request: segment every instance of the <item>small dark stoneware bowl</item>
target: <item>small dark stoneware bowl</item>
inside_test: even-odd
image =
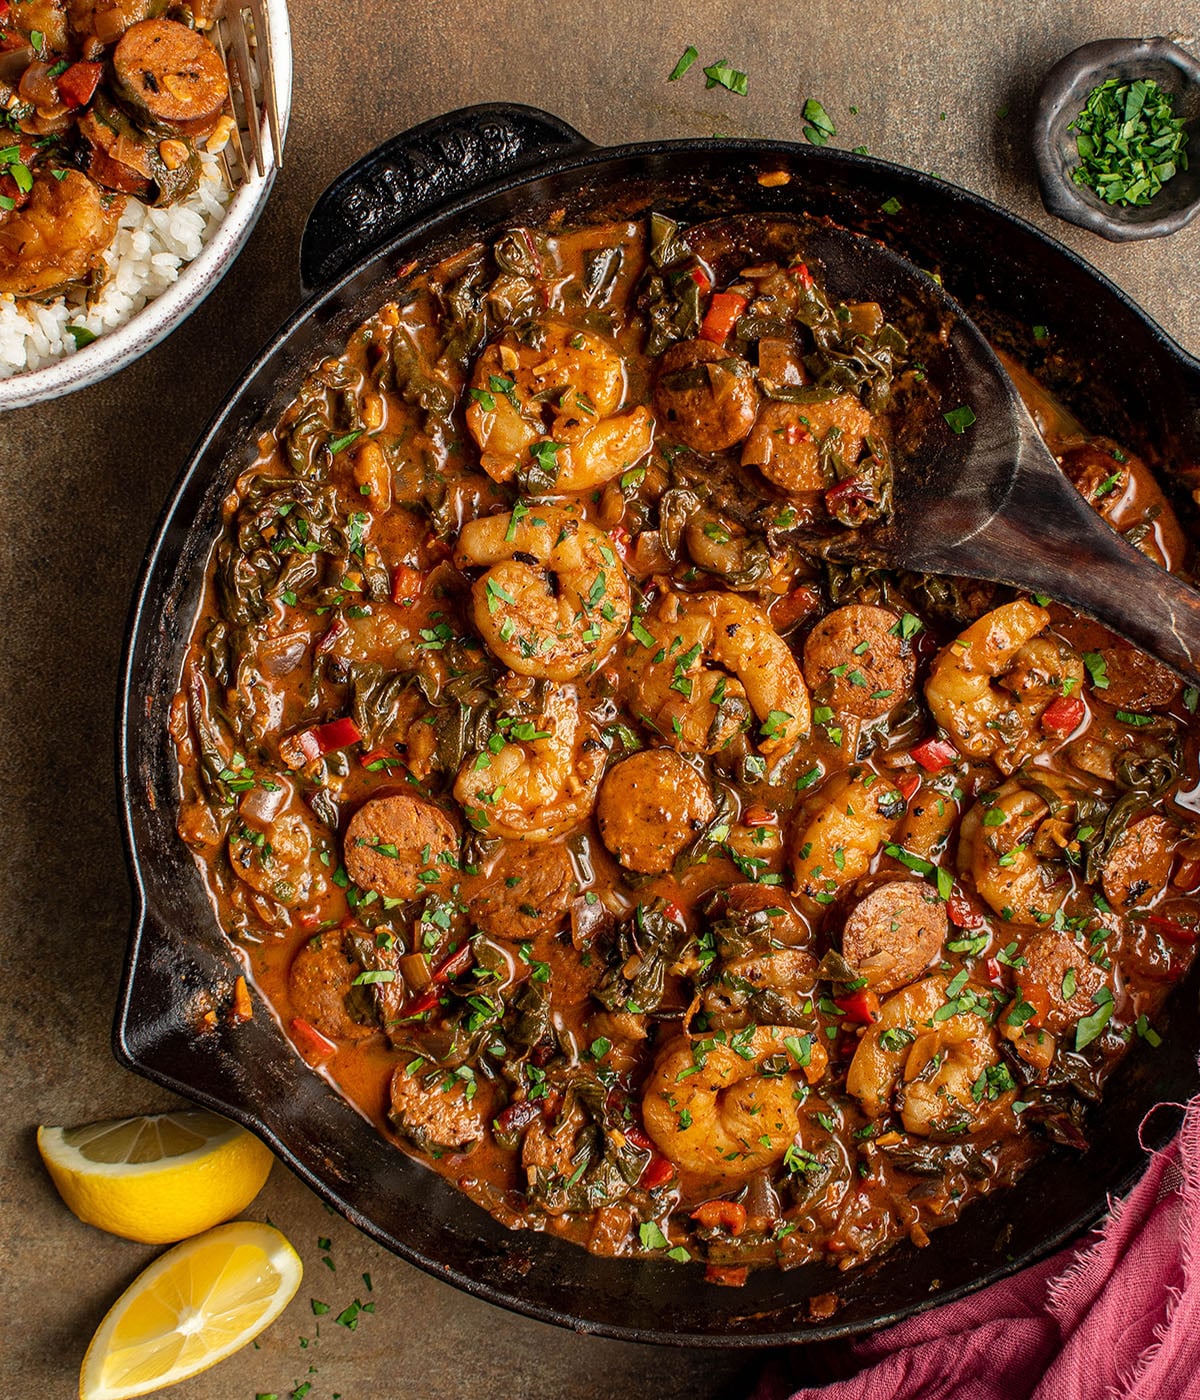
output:
[[[1091,43],[1071,51],[1047,75],[1039,92],[1033,124],[1033,147],[1042,201],[1048,212],[1115,242],[1165,236],[1180,230],[1200,213],[1200,64],[1184,50],[1164,37],[1108,39]],[[1178,172],[1146,206],[1107,205],[1090,188],[1075,183],[1071,174],[1079,163],[1075,134],[1067,129],[1083,108],[1092,89],[1111,77],[1124,82],[1140,78],[1152,79],[1173,98],[1175,115],[1184,118],[1191,169]]]

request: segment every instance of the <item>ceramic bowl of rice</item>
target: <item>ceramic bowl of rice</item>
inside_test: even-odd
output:
[[[157,209],[128,198],[115,238],[105,254],[108,274],[97,294],[68,293],[43,303],[0,295],[0,412],[54,399],[108,378],[157,345],[204,300],[232,264],[254,228],[274,182],[269,133],[264,122],[263,139],[268,173],[231,189],[218,156],[203,154],[201,176],[194,192],[175,204]],[[292,47],[286,0],[267,0],[282,138],[291,111]],[[231,147],[227,157],[237,170]]]

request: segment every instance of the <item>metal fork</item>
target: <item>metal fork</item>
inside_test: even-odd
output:
[[[269,128],[274,168],[282,169],[282,149],[269,24],[264,0],[224,0],[212,31],[213,39],[230,81],[230,102],[235,122],[234,140],[241,160],[242,182],[250,180],[251,172],[246,152],[248,146],[259,177],[265,176],[266,168],[262,137],[264,107]]]

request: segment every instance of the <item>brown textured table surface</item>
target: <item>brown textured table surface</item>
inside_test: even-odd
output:
[[[835,143],[940,173],[1047,227],[1129,292],[1187,349],[1200,354],[1200,221],[1172,239],[1116,246],[1050,221],[1039,206],[1024,135],[1039,74],[1077,44],[1113,35],[1168,34],[1196,48],[1195,5],[998,0],[991,4],[883,3],[731,6],[710,1],[621,7],[503,0],[486,7],[393,0],[294,1],[297,88],[285,169],[257,231],[225,281],[183,328],[133,367],[99,387],[0,420],[0,546],[5,622],[0,632],[0,802],[3,977],[0,1034],[8,1107],[0,1124],[0,1269],[7,1314],[0,1354],[0,1393],[49,1400],[74,1394],[79,1361],[102,1312],[156,1251],[84,1227],[62,1207],[35,1155],[34,1128],[166,1107],[167,1095],[116,1067],[108,1037],[130,909],[112,773],[115,694],[128,603],[154,523],[192,440],[258,344],[297,303],[296,255],[303,222],[316,194],[350,161],[386,136],[461,104],[512,99],[551,109],[598,143],[715,133],[797,139],[804,98],[818,96],[839,128]],[[250,1349],[172,1392],[181,1400],[248,1400],[311,1380],[310,1400],[446,1400],[450,1397],[712,1397],[743,1393],[761,1361],[735,1352],[663,1351],[571,1334],[494,1310],[390,1257],[326,1208],[280,1166],[250,1213],[281,1225],[305,1259],[307,1277],[289,1311]],[[669,87],[664,78],[687,44],[749,72],[748,96],[705,89],[699,68]],[[341,1307],[363,1293],[367,1271],[377,1307],[353,1332],[325,1321],[318,1338],[310,1297]],[[322,1265],[317,1238],[330,1237],[336,1273]]]

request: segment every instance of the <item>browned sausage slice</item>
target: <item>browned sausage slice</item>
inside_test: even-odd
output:
[[[484,1095],[468,1097],[466,1081],[451,1074],[438,1074],[419,1060],[399,1064],[393,1074],[391,1085],[391,1119],[397,1129],[424,1151],[466,1151],[483,1138],[485,1129]]]
[[[354,980],[363,970],[343,936],[338,930],[329,930],[316,935],[300,949],[292,963],[289,973],[289,986],[293,1011],[327,1037],[337,1040],[361,1040],[377,1032],[380,1028],[373,1018],[370,999],[364,988],[354,988]]]
[[[895,880],[876,886],[857,903],[846,920],[842,938],[842,953],[848,963],[881,995],[895,990],[917,979],[939,955],[949,927],[944,904],[928,884],[909,880]]]
[[[858,463],[865,437],[872,429],[872,417],[855,396],[847,393],[809,404],[765,403],[746,440],[741,463],[758,467],[766,479],[787,493],[819,491],[835,483],[823,468],[820,449],[827,441],[848,468]]]
[[[541,934],[553,932],[565,919],[577,887],[576,876],[566,849],[560,844],[504,842],[481,876],[464,881],[470,917],[484,932],[495,938],[514,940],[530,940]]]
[[[1094,1010],[1093,996],[1106,981],[1103,971],[1090,960],[1087,953],[1067,934],[1047,928],[1033,936],[1023,951],[1025,966],[1017,972],[1017,982],[1022,987],[1032,986],[1044,990],[1049,1000],[1049,1008],[1043,1019],[1044,1029],[1055,1036],[1071,1028],[1083,1017]]]
[[[355,884],[393,899],[410,900],[437,887],[450,877],[457,877],[458,832],[446,812],[428,802],[405,793],[369,799],[355,814],[348,825],[344,843],[344,861],[347,873]]]
[[[1113,907],[1121,911],[1148,903],[1164,886],[1170,873],[1178,837],[1177,829],[1162,816],[1151,814],[1131,824],[1116,840],[1107,855],[1102,875],[1102,884],[1105,895]]]
[[[898,634],[896,615],[886,609],[862,604],[852,604],[835,609],[817,623],[804,644],[803,672],[810,689],[838,712],[849,712],[867,720],[887,713],[911,695],[915,676],[915,659],[907,643]]]
[[[122,94],[155,121],[188,134],[198,134],[216,125],[229,93],[225,71],[213,45],[199,33],[178,22],[165,19],[149,19],[133,25],[125,32],[113,53],[114,72]]]
[[[1116,708],[1136,712],[1164,708],[1172,703],[1178,694],[1182,683],[1175,675],[1158,661],[1135,648],[1119,643],[1099,649],[1104,662],[1108,686],[1097,695]]]
[[[643,873],[657,874],[667,872],[680,852],[716,814],[713,798],[703,777],[673,750],[662,748],[638,752],[616,764],[606,775],[598,799],[596,811],[602,842],[626,868]]]
[[[717,453],[744,439],[754,422],[758,397],[749,363],[707,340],[691,340],[672,345],[661,359],[654,400],[666,432],[697,452]]]

